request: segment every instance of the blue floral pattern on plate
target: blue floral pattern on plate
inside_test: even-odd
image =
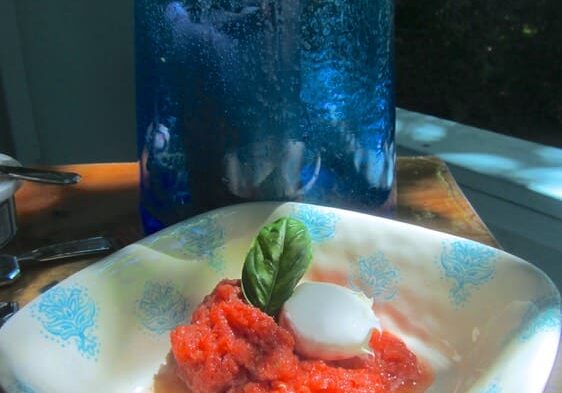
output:
[[[502,391],[502,390],[499,384],[495,382],[490,385],[482,390],[481,393],[501,393]]]
[[[390,262],[381,251],[369,257],[361,257],[356,262],[350,277],[349,286],[355,289],[363,291],[366,295],[373,298],[376,302],[389,301],[396,297],[398,289],[398,285],[401,279],[399,270]]]
[[[540,297],[532,303],[523,316],[521,324],[522,328],[518,337],[523,341],[527,341],[537,334],[544,332],[556,330],[560,328],[560,320],[561,316],[560,303],[560,299],[558,295]]]
[[[454,283],[449,293],[450,300],[454,306],[461,306],[466,303],[470,297],[473,290],[492,279],[495,273],[495,261],[497,254],[495,250],[472,241],[460,240],[456,240],[452,242],[444,243],[441,255],[438,260],[439,265],[446,279],[452,280]]]
[[[88,359],[96,359],[99,353],[100,345],[97,337],[94,333],[97,327],[96,322],[98,315],[98,308],[86,289],[75,285],[68,287],[55,287],[46,292],[34,307],[33,312],[34,317],[41,323],[45,337],[51,339],[65,347],[70,344],[74,344],[81,355]]]
[[[213,216],[205,216],[197,220],[181,225],[173,230],[169,235],[173,237],[181,244],[183,254],[189,258],[196,259],[206,259],[213,270],[220,272],[224,269],[224,259],[222,253],[224,246],[225,233],[224,229],[218,222],[217,217]]]
[[[297,208],[293,216],[295,218],[303,222],[306,226],[309,232],[312,241],[318,243],[326,241],[334,237],[336,232],[336,226],[338,219],[337,215],[334,213],[330,213],[324,212],[317,208],[305,205]]]
[[[149,281],[145,285],[142,298],[137,303],[137,314],[142,325],[147,329],[152,332],[160,335],[170,330],[179,324],[185,321],[188,311],[188,305],[185,299],[179,291],[170,283],[161,283]]]
[[[11,387],[10,391],[14,393],[35,393],[35,390],[25,383],[19,380],[16,380],[16,381]]]

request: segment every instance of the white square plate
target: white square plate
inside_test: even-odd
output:
[[[263,225],[281,216],[293,216],[305,222],[313,240],[313,264],[306,279],[332,281],[360,289],[375,299],[376,310],[385,328],[402,338],[416,354],[432,366],[436,378],[429,392],[522,393],[542,393],[555,358],[560,335],[560,296],[556,288],[544,274],[527,262],[499,250],[465,239],[411,225],[348,211],[295,203],[252,203],[220,209],[183,222],[127,247],[61,282],[18,312],[0,331],[0,383],[8,393],[148,392],[154,376],[170,349],[168,331],[184,320],[221,278],[240,278],[242,264],[252,239]]]

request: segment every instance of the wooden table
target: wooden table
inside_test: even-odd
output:
[[[106,235],[116,240],[120,248],[141,238],[140,224],[137,212],[138,202],[138,165],[134,163],[60,166],[58,169],[81,173],[83,180],[77,185],[63,188],[59,187],[25,183],[16,196],[16,204],[18,213],[19,229],[17,236],[2,252],[15,253],[57,242],[98,235]],[[496,247],[500,246],[463,194],[444,163],[436,158],[426,157],[398,158],[398,201],[396,219],[468,238]],[[92,263],[99,258],[86,258],[47,267],[26,269],[21,279],[14,285],[0,289],[0,301],[17,301],[21,307],[64,278]],[[562,392],[562,369],[560,359],[546,392]]]

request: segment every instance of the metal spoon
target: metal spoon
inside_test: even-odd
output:
[[[19,307],[17,303],[15,302],[0,302],[0,327],[2,327],[5,322],[10,318],[18,311]]]
[[[114,247],[110,240],[104,237],[93,237],[85,239],[61,243],[47,246],[36,249],[18,256],[6,255],[0,255],[0,286],[10,285],[18,279],[21,275],[21,266],[37,266],[42,263],[57,260],[80,256],[99,254],[111,251]]]
[[[0,173],[8,176],[12,178],[50,184],[65,185],[76,184],[81,180],[81,176],[79,174],[68,172],[60,172],[48,170],[29,168],[16,166],[0,165]]]

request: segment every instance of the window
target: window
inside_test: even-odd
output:
[[[406,109],[426,113],[540,143],[562,147],[562,27],[562,2],[558,0],[437,0],[396,0],[396,43],[397,105]]]

